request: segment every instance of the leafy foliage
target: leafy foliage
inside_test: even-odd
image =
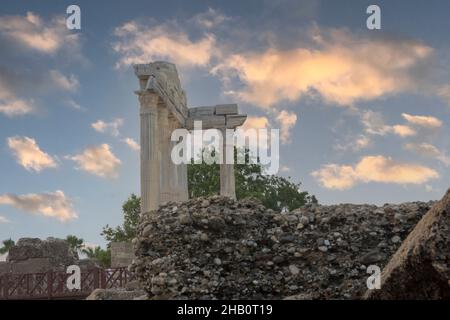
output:
[[[305,191],[300,191],[301,183],[295,183],[286,178],[280,176],[264,174],[264,168],[259,162],[253,163],[248,162],[250,158],[248,150],[240,156],[244,156],[246,164],[237,164],[234,166],[236,187],[236,196],[238,200],[247,197],[253,197],[258,199],[268,208],[279,211],[285,208],[292,210],[310,203],[317,203],[317,199],[312,195]],[[191,163],[188,168],[189,197],[192,198],[203,196],[211,196],[219,193],[220,189],[220,169],[219,164],[208,164],[204,162],[200,164]],[[235,161],[237,158],[237,152],[235,149]],[[214,156],[214,152],[210,155]]]
[[[103,228],[101,235],[109,242],[114,242],[131,241],[136,235],[136,231],[139,219],[140,211],[140,197],[137,197],[134,193],[122,204],[122,209],[124,217],[124,221],[122,226],[117,226],[116,228],[112,228],[107,225]]]
[[[109,248],[105,250],[98,246],[94,248],[90,247],[86,247],[80,250],[90,259],[93,259],[97,261],[101,266],[105,268],[109,268],[111,264],[111,252]]]
[[[70,249],[74,252],[79,253],[83,247],[84,245],[84,240],[74,235],[69,235],[66,237],[66,241],[68,242]]]
[[[10,248],[15,245],[15,243],[11,238],[2,241],[3,246],[0,249],[0,254],[3,254],[8,253]]]

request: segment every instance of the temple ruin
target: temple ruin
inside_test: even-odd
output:
[[[188,108],[186,95],[181,86],[176,67],[173,63],[159,61],[151,63],[134,65],[134,71],[139,80],[139,90],[135,92],[138,96],[140,104],[140,150],[141,165],[140,169],[141,189],[141,212],[145,213],[157,209],[160,204],[169,201],[184,201],[188,199],[187,164],[175,165],[171,158],[171,151],[176,142],[171,141],[171,132],[178,128],[193,129],[194,121],[202,121],[202,129],[217,129],[223,132],[227,129],[234,129],[244,123],[248,116],[239,114],[237,104],[231,104]],[[235,199],[235,188],[234,165],[223,162],[220,166],[220,194]],[[224,158],[226,156],[226,140],[223,145]]]

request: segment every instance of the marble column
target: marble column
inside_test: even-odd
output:
[[[160,201],[160,169],[158,117],[158,105],[159,97],[155,94],[147,91],[138,93],[140,104],[140,137],[141,151],[140,155],[141,161],[141,214],[158,209]]]
[[[170,170],[170,163],[172,163],[170,153],[170,133],[171,135],[169,124],[169,112],[166,106],[160,106],[158,109],[158,126],[160,138],[160,180],[160,203],[163,203],[172,200],[171,192],[170,187],[170,177],[172,173]]]
[[[220,166],[220,195],[228,197],[236,200],[235,184],[235,180],[234,165],[232,162],[227,164],[227,154],[230,162],[234,157],[234,152],[233,141],[229,141],[232,137],[226,137],[226,130],[222,128],[223,142],[222,146],[223,154],[223,162]]]
[[[189,197],[188,190],[187,164],[183,163],[176,165],[174,165],[175,169],[176,184],[174,189],[175,191],[176,196],[175,197],[176,201],[187,201]],[[182,127],[180,123],[176,122],[175,124],[175,128],[180,128]],[[190,159],[187,160],[190,161]]]

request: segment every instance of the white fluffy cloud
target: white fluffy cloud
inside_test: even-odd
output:
[[[5,217],[0,215],[0,224],[5,223],[10,223],[9,219],[8,219]]]
[[[140,150],[140,146],[139,145],[134,139],[130,138],[126,138],[122,140],[122,141],[127,144],[129,148],[135,151],[139,151]]]
[[[147,63],[150,61],[163,59],[176,62],[178,66],[192,67],[197,66],[206,66],[209,62],[214,52],[216,43],[215,38],[212,34],[205,34],[200,38],[196,40],[190,39],[186,32],[174,26],[164,25],[149,27],[136,21],[130,21],[115,29],[115,34],[118,39],[113,45],[113,49],[121,55],[117,66],[127,66],[136,63]]]
[[[114,136],[119,136],[120,132],[119,133],[119,129],[123,124],[123,119],[119,118],[117,118],[110,122],[106,122],[102,120],[99,120],[94,123],[91,124],[92,128],[93,128],[97,131],[103,133],[108,133]]]
[[[89,173],[102,177],[109,178],[116,178],[118,175],[118,170],[120,166],[121,162],[111,151],[110,145],[106,144],[101,145],[92,147],[86,149],[80,154],[73,156],[66,157],[72,160],[78,164],[78,168]]]
[[[66,197],[63,191],[58,190],[52,193],[32,194],[19,195],[9,194],[0,195],[0,205],[9,205],[26,212],[53,218],[63,222],[75,219],[78,217],[73,208],[73,205],[70,199]]]
[[[39,172],[44,169],[57,167],[57,163],[53,157],[41,150],[35,140],[35,139],[27,137],[21,137],[15,136],[7,139],[7,143],[9,147],[13,152],[16,158],[18,164],[19,164],[29,171],[34,170],[35,172]]]
[[[359,183],[367,183],[371,182],[403,184],[421,184],[433,179],[439,178],[439,174],[434,170],[430,168],[416,164],[398,162],[380,155],[376,156],[368,156],[364,157],[355,165],[346,165],[330,164],[322,166],[319,170],[312,172],[312,176],[316,178],[320,184],[326,188],[341,190],[348,189]]]

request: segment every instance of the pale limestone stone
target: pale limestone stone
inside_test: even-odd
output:
[[[239,115],[237,104],[224,104],[213,106],[206,106],[187,109],[186,93],[182,90],[175,64],[160,61],[147,64],[138,64],[134,66],[135,73],[139,80],[140,89],[136,92],[140,102],[141,134],[141,209],[143,213],[156,210],[161,203],[169,201],[183,201],[188,200],[187,164],[174,165],[170,157],[171,151],[176,142],[170,141],[170,136],[173,130],[179,128],[194,129],[194,121],[202,120],[202,129],[210,129],[215,128],[223,131],[227,128],[234,129],[244,123],[247,115]],[[220,169],[220,194],[236,199],[235,189],[234,166],[230,164],[221,164]],[[234,148],[227,148],[224,143],[222,147],[224,154],[229,150],[228,158],[233,159]]]

